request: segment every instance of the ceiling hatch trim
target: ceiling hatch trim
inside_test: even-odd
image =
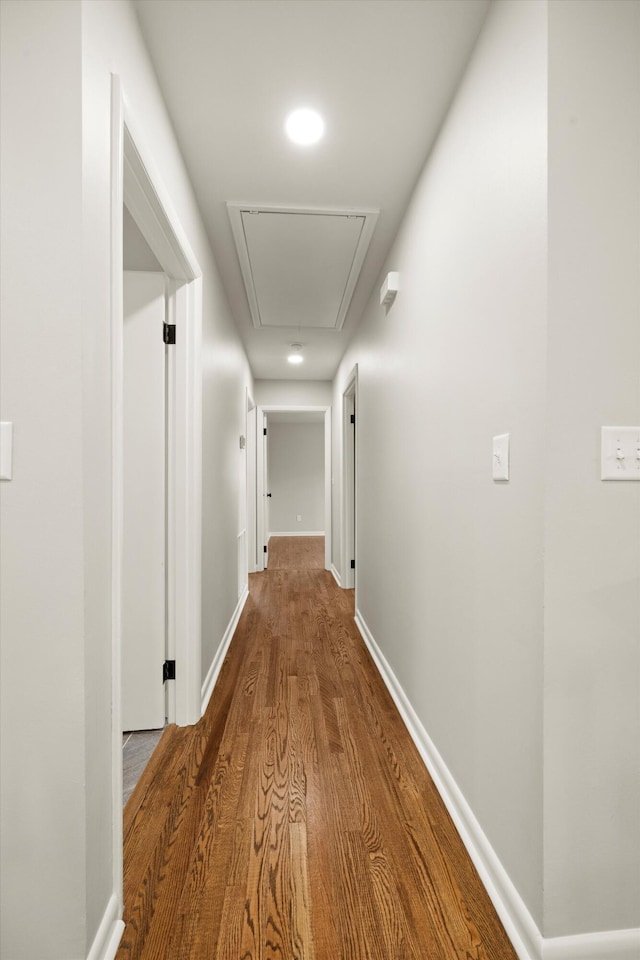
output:
[[[264,204],[228,202],[227,207],[254,328],[302,328],[342,329],[379,214],[379,210],[295,207]]]

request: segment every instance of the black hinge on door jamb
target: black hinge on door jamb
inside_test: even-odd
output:
[[[163,342],[167,345],[175,345],[176,341],[176,324],[169,324],[165,322],[163,325]]]
[[[176,660],[165,660],[163,667],[163,684],[168,680],[175,680],[176,676]]]
[[[265,544],[263,549],[264,553],[267,553],[267,547]]]
[[[351,569],[355,569],[355,559],[352,559],[351,562]]]
[[[264,436],[267,436],[267,428],[263,428],[263,432]]]
[[[355,414],[351,414],[350,417],[350,423],[354,425],[355,425]]]

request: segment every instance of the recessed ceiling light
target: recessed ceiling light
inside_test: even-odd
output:
[[[301,351],[303,344],[295,342],[289,345],[292,351],[292,353],[288,355],[287,359],[289,363],[294,364],[299,364],[303,362],[303,357],[300,351]]]
[[[324,131],[324,121],[320,115],[311,109],[304,108],[293,111],[288,117],[286,121],[285,127],[287,134],[291,140],[300,145],[310,145],[317,142],[323,135]]]

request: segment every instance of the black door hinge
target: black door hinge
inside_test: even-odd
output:
[[[264,436],[267,436],[267,428],[263,428],[263,432]]]
[[[355,569],[355,559],[352,559],[351,562],[351,569]]]
[[[163,325],[163,342],[168,345],[175,345],[176,341],[176,328],[175,324],[169,324],[165,322]]]
[[[264,553],[267,553],[267,546],[265,545],[263,549]]]
[[[355,414],[351,414],[350,417],[350,423],[354,425],[355,425]]]
[[[175,680],[176,676],[176,660],[165,660],[163,667],[163,683],[169,680]]]

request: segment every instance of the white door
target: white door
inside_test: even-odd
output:
[[[355,387],[343,395],[343,476],[344,520],[343,527],[344,535],[343,558],[343,587],[348,588],[355,588],[356,534],[355,530],[356,516],[356,398]]]
[[[165,455],[166,433],[165,404],[165,351],[163,327],[165,317],[164,276],[158,273],[124,272],[123,440],[124,463],[123,468],[124,506],[122,610],[122,705],[123,730],[157,729],[165,725],[165,699],[163,683],[163,665],[165,657],[165,550],[166,536]]]
[[[270,505],[271,493],[269,489],[268,456],[268,439],[267,416],[263,414],[263,461],[264,477],[263,481],[264,501],[264,567],[268,567],[268,550],[270,523]]]

